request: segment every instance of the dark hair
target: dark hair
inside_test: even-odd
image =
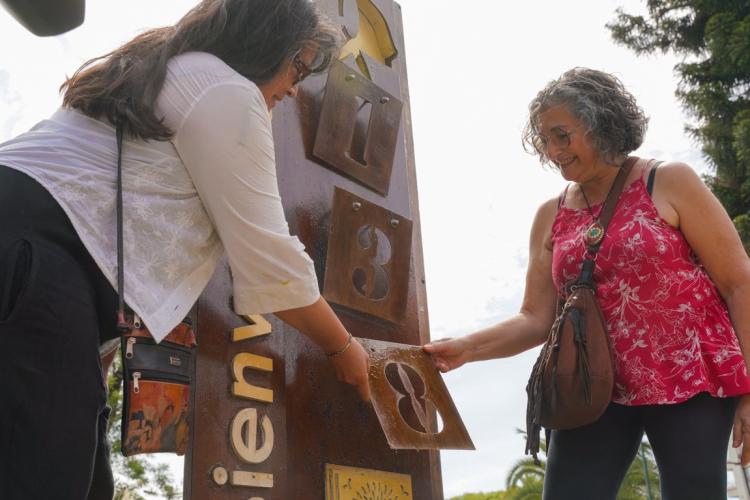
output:
[[[63,106],[76,109],[91,117],[105,119],[114,124],[118,118],[127,134],[145,139],[167,140],[173,134],[154,113],[154,105],[163,85],[169,59],[184,52],[203,51],[215,55],[243,76],[258,84],[269,80],[276,75],[283,65],[309,44],[317,46],[319,51],[317,59],[323,61],[312,71],[319,72],[326,70],[339,48],[341,38],[339,30],[324,17],[311,0],[203,0],[173,26],[148,30],[112,52],[87,61],[60,88],[64,91]]]
[[[587,127],[586,135],[605,160],[611,163],[637,149],[642,144],[648,121],[642,109],[638,106],[634,96],[625,89],[621,81],[613,75],[592,69],[577,67],[566,72],[559,78],[548,83],[529,104],[529,118],[523,132],[523,144],[526,151],[537,155],[542,163],[550,162],[540,137],[538,125],[539,115],[553,106],[564,105]]]

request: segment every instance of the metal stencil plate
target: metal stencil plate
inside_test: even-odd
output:
[[[313,155],[337,171],[384,195],[388,192],[401,119],[403,103],[398,99],[341,61],[335,60],[330,68],[313,150]]]
[[[327,253],[323,295],[332,302],[399,324],[404,318],[409,286],[409,270],[411,255],[412,221],[340,188],[335,188]]]
[[[369,376],[372,403],[391,449],[476,449],[466,429],[442,379],[429,356],[421,347],[367,339],[358,339],[370,355],[370,367]],[[437,431],[432,414],[433,410],[437,411],[443,422],[443,430]]]

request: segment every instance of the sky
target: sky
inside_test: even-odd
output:
[[[528,256],[528,235],[536,207],[565,188],[559,174],[541,165],[520,146],[527,104],[548,81],[577,65],[616,73],[651,118],[645,144],[636,152],[639,156],[684,161],[703,174],[708,168],[696,146],[682,130],[688,119],[674,95],[677,84],[673,68],[680,60],[671,54],[639,57],[612,42],[605,24],[613,19],[618,6],[631,14],[645,11],[645,0],[531,0],[504,2],[493,0],[401,0],[404,25],[430,322],[432,338],[461,336],[490,325],[519,311]],[[42,39],[30,35],[0,8],[0,39],[4,48],[0,57],[0,142],[19,134],[51,114],[61,101],[56,88],[85,60],[105,53],[144,29],[173,23],[195,2],[182,0],[113,2],[105,0],[88,0],[85,25],[62,36]],[[515,431],[525,423],[525,384],[537,352],[531,351],[513,358],[471,364],[448,374],[444,378],[477,448],[475,452],[451,451],[441,453],[445,498],[467,492],[504,489],[505,477],[515,461],[523,458],[524,439]]]

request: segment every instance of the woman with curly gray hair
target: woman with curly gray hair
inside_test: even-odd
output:
[[[613,182],[626,160],[633,164],[597,255],[595,274],[597,297],[610,336],[615,372],[615,382],[610,404],[595,423],[568,430],[553,430],[549,444],[543,497],[548,500],[591,500],[614,499],[645,432],[651,444],[659,468],[663,498],[707,500],[726,498],[726,448],[734,424],[734,447],[743,444],[742,465],[750,463],[750,380],[747,369],[750,352],[750,264],[737,233],[722,206],[690,167],[680,162],[662,162],[630,156],[642,143],[648,120],[634,98],[613,75],[585,68],[574,68],[548,84],[531,102],[523,136],[525,148],[558,170],[569,183],[563,193],[541,204],[531,230],[529,267],[522,309],[518,314],[490,328],[462,337],[425,345],[440,370],[446,372],[471,361],[511,356],[544,343],[555,318],[555,303],[566,296],[566,285],[579,274],[587,250],[583,234],[596,223]]]

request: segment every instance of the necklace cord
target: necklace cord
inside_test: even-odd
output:
[[[593,256],[598,250],[603,240],[608,225],[613,214],[618,200],[626,179],[637,160],[637,157],[629,157],[620,168],[608,192],[598,217],[594,217],[593,210],[589,202],[581,185],[579,187],[592,217],[592,223],[587,230],[584,240],[586,244],[588,253]]]
[[[626,163],[632,159],[628,158],[619,168],[618,173],[615,178],[612,182],[608,190],[605,198],[605,202],[610,199],[613,190],[618,179],[623,172],[626,168]],[[578,185],[587,207],[593,219],[598,219],[594,215],[593,209],[588,199],[583,186],[579,183]],[[635,162],[633,160],[631,165],[627,166],[628,171]],[[601,210],[600,213],[601,216]]]
[[[592,220],[596,218],[593,211],[592,207],[585,193],[585,191],[581,185],[579,183],[579,188],[586,204],[588,210],[592,218]]]

